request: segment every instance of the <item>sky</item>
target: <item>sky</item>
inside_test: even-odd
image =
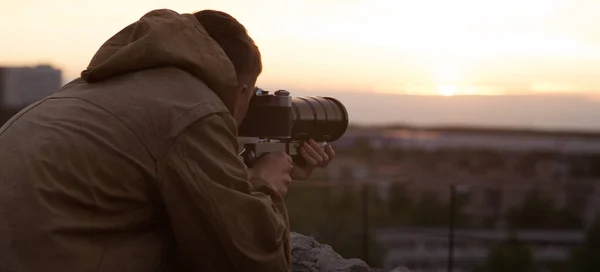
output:
[[[600,101],[600,22],[600,1],[590,0],[354,0],[254,0],[208,0],[204,1],[112,0],[95,1],[83,0],[0,0],[3,7],[0,11],[0,65],[31,65],[47,63],[62,69],[66,80],[74,78],[84,69],[95,52],[105,40],[152,9],[166,8],[181,12],[191,12],[204,9],[215,9],[228,12],[244,24],[257,43],[263,56],[264,70],[257,84],[266,88],[296,90],[300,93],[336,92],[370,94],[431,95],[453,99],[462,96],[548,96],[565,95],[581,97],[590,101]]]

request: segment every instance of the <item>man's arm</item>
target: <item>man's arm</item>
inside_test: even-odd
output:
[[[220,244],[235,271],[286,271],[290,270],[289,223],[285,204],[281,196],[263,181],[258,179],[248,181],[248,171],[242,160],[237,157],[237,139],[234,134],[236,121],[227,113],[209,115],[194,124],[181,134],[167,152],[160,159],[158,164],[159,184],[181,259],[189,266],[200,268],[199,262],[203,262],[200,252],[208,247],[202,237],[210,236]]]

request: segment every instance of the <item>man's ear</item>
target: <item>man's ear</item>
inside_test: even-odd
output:
[[[239,85],[237,85],[235,89],[231,95],[229,97],[229,101],[226,102],[227,106],[230,110],[230,111],[234,109],[238,103],[238,101],[241,97],[243,86]]]
[[[231,95],[231,99],[229,107],[231,112],[235,112],[239,110],[239,105],[243,105],[244,104],[248,94],[250,91],[247,85],[245,84],[238,84],[232,96]]]
[[[238,92],[239,98],[249,99],[252,95],[253,90],[250,89],[247,84],[240,84],[238,87],[237,94]]]

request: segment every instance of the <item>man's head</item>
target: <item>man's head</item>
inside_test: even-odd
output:
[[[234,65],[238,81],[233,101],[231,107],[233,110],[232,114],[239,125],[243,120],[254,92],[256,81],[262,70],[262,63],[260,51],[250,36],[249,36],[245,27],[229,14],[223,12],[212,10],[202,10],[193,14],[203,26],[209,34],[221,47]]]

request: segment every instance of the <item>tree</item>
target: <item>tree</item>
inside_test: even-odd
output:
[[[395,225],[405,225],[410,223],[411,217],[411,210],[413,207],[413,203],[404,184],[397,183],[393,183],[390,189],[390,197],[387,203],[388,213],[385,222]]]
[[[332,191],[332,187],[320,187],[304,186],[291,189],[286,196],[286,204],[288,213],[293,230],[308,235],[321,232],[328,224],[332,213],[334,213],[330,204],[332,197],[331,195]]]
[[[569,208],[568,207],[558,208],[552,199],[544,196],[542,194],[539,190],[535,189],[527,194],[520,206],[510,209],[507,214],[507,220],[512,229],[578,229],[582,226],[582,221],[579,215]]]
[[[321,243],[328,245],[345,258],[363,258],[362,236],[363,232],[361,206],[362,196],[361,191],[351,186],[327,187],[313,187],[307,186],[295,188],[286,195],[286,202],[292,231],[313,236]],[[369,233],[368,245],[369,249],[369,256],[365,261],[371,266],[381,266],[384,254],[383,249]],[[368,190],[372,193],[369,197],[369,215],[373,215],[372,211],[377,209],[377,200],[374,194],[374,190]]]
[[[600,217],[596,217],[596,218],[590,228],[587,230],[585,242],[580,246],[575,248],[572,252],[570,258],[570,271],[577,272],[585,272],[600,271]]]
[[[592,154],[590,155],[585,155],[574,157],[569,158],[571,171],[571,175],[576,178],[596,178],[600,177],[600,154]]]
[[[472,196],[468,193],[462,193],[458,192],[456,196],[455,202],[456,208],[456,218],[455,222],[457,227],[467,227],[471,226],[471,216],[469,216],[466,212],[465,214],[464,208],[469,204],[471,197]]]
[[[414,225],[424,227],[432,227],[443,226],[448,224],[448,219],[449,209],[447,205],[440,200],[437,194],[430,192],[425,192],[421,197],[412,210],[412,220]]]
[[[555,213],[553,223],[552,225],[556,228],[561,229],[581,229],[583,226],[583,221],[581,217],[573,209],[565,208],[556,209]]]
[[[351,258],[356,258],[361,259],[367,263],[371,267],[383,267],[383,258],[385,255],[385,249],[373,238],[372,234],[369,234],[368,241],[368,247],[369,253],[368,257],[363,257],[362,232],[358,231],[351,231],[345,230],[339,232],[334,236],[321,239],[319,242],[330,245],[336,252],[346,259]]]
[[[476,270],[479,272],[503,272],[507,271],[516,272],[530,272],[534,270],[533,259],[531,249],[526,245],[522,243],[517,239],[515,234],[512,232],[507,240],[491,249],[484,264]]]

